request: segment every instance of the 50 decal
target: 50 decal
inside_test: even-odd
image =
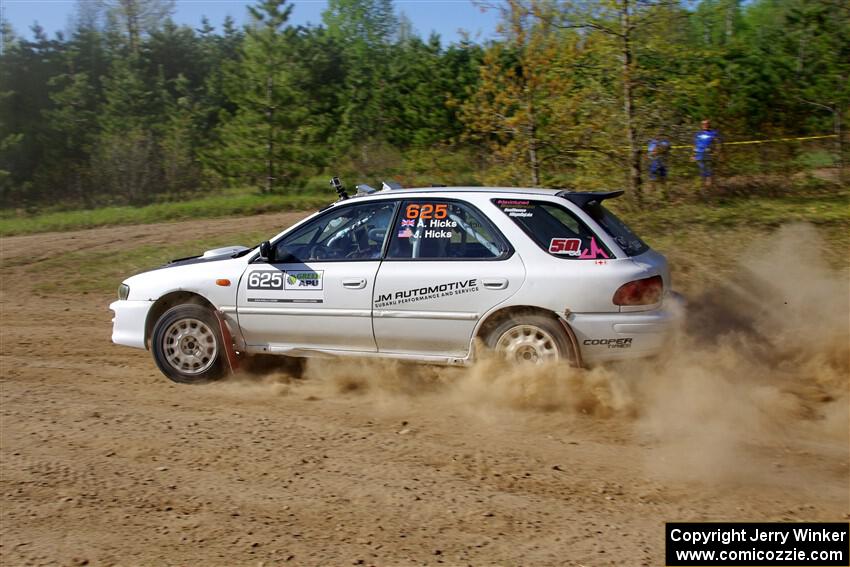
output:
[[[577,257],[581,255],[581,240],[577,238],[555,238],[551,239],[548,251],[553,254],[573,256]]]
[[[284,273],[279,271],[254,271],[248,275],[247,289],[272,290],[283,290],[284,284]]]
[[[405,215],[407,219],[416,219],[418,218],[423,220],[436,219],[445,219],[448,214],[448,204],[432,204],[426,203],[422,205],[414,203],[408,205],[406,208]]]

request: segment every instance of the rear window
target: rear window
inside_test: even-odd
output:
[[[607,233],[614,239],[627,255],[634,256],[645,253],[650,247],[644,242],[621,220],[609,210],[600,204],[596,203],[591,203],[584,208],[584,211],[604,228]]]
[[[587,226],[564,207],[552,202],[517,199],[494,199],[493,203],[498,207],[529,235],[542,249],[554,256],[567,259],[607,259],[615,257]]]

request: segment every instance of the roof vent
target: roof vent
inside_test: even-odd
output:
[[[403,189],[402,185],[396,182],[388,181],[384,181],[382,184],[382,190],[385,191],[396,190]]]
[[[355,186],[357,190],[357,195],[368,195],[373,193],[378,190],[372,187],[367,184],[359,184]]]

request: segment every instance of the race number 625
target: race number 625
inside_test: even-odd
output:
[[[283,277],[283,273],[279,271],[254,271],[249,274],[248,279],[248,289],[282,290],[284,282]]]
[[[414,204],[416,203],[407,205],[405,214],[407,219],[414,219],[419,218],[424,220],[435,219],[445,219],[447,216],[447,204]]]

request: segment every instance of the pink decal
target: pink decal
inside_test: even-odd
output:
[[[596,259],[600,257],[607,259],[610,258],[605,251],[596,244],[595,240],[592,236],[589,248],[587,248],[581,253],[580,258],[583,259]]]

